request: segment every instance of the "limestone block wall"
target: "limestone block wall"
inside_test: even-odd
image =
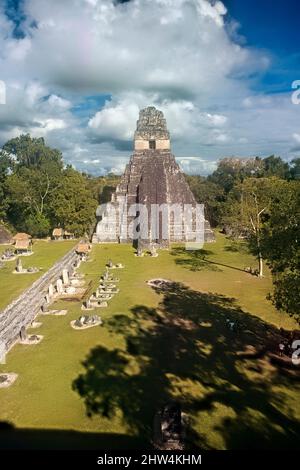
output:
[[[156,149],[159,150],[170,150],[170,140],[166,139],[157,139],[156,142]]]
[[[158,150],[170,150],[170,140],[168,139],[155,139],[149,139],[151,140],[155,140],[155,148]],[[147,139],[136,139],[134,142],[134,150],[149,150],[149,140]]]
[[[134,150],[145,150],[149,149],[149,141],[147,140],[135,140],[134,145]]]
[[[71,274],[73,274],[74,268],[74,264],[78,257],[74,248],[72,249],[41,277],[32,284],[30,288],[25,291],[2,311],[0,313],[0,342],[5,345],[7,351],[19,338],[21,328],[29,326],[39,312],[42,306],[46,304],[49,299],[49,286],[54,285],[58,279],[62,277],[63,270],[67,270]]]

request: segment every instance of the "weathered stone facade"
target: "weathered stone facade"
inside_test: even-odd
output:
[[[149,231],[139,237],[139,242],[146,244],[156,244],[160,246],[167,246],[170,241],[187,241],[188,235],[185,228],[179,225],[172,210],[172,205],[189,205],[195,209],[196,201],[175,158],[170,151],[170,137],[164,117],[162,112],[153,107],[149,107],[140,111],[139,118],[134,136],[134,152],[118,186],[109,203],[102,214],[93,238],[93,242],[132,242],[134,233],[130,229],[137,215],[136,213],[128,213],[128,208],[135,204],[144,205],[148,210],[149,218],[153,219],[153,205],[167,205],[167,229],[161,227],[162,221],[161,216],[157,216],[157,223],[158,229],[155,236]],[[204,221],[204,241],[214,241],[214,235],[207,221]]]
[[[66,280],[66,272],[72,274],[74,270],[74,265],[78,257],[74,249],[72,249],[48,271],[40,278],[33,283],[29,289],[28,289],[15,300],[4,310],[0,312],[0,342],[5,345],[7,351],[20,337],[21,330],[31,324],[34,319],[44,306],[51,302],[51,292],[54,291],[54,286],[59,278],[63,277],[63,271]]]
[[[137,128],[134,135],[134,151],[154,149],[159,150],[170,150],[170,137],[169,133],[167,129],[166,121],[164,117],[162,112],[158,110],[154,107],[148,107],[140,112],[140,116],[137,122]],[[155,148],[150,148],[153,146]]]

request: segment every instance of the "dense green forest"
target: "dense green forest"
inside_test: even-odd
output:
[[[300,305],[300,238],[299,234],[300,218],[300,158],[295,159],[289,164],[283,161],[280,157],[272,156],[263,159],[258,157],[246,159],[226,158],[220,161],[216,170],[206,178],[199,176],[186,176],[197,201],[205,204],[206,215],[213,227],[218,227],[233,239],[243,238],[246,242],[250,251],[257,257],[258,263],[257,276],[263,276],[264,260],[268,264],[273,276],[274,292],[271,298],[278,309],[282,309],[299,319]]]
[[[14,230],[27,232],[36,237],[47,237],[55,227],[61,227],[79,236],[86,234],[90,235],[95,225],[95,212],[99,202],[107,202],[120,177],[113,175],[108,175],[104,177],[94,177],[77,171],[70,165],[64,166],[61,152],[46,145],[43,138],[32,138],[28,135],[22,135],[7,142],[0,152],[0,220]]]
[[[212,226],[221,230],[234,239],[243,238],[258,261],[258,275],[263,277],[265,260],[272,271],[275,289],[272,299],[277,308],[285,310],[295,316],[299,315],[300,297],[300,261],[299,238],[300,203],[300,158],[296,158],[289,164],[279,157],[272,156],[265,158],[258,157],[245,159],[227,158],[220,160],[217,169],[208,177],[185,175],[198,203],[205,203],[206,216]],[[61,152],[46,145],[43,138],[31,138],[28,134],[9,140],[0,151],[0,221],[13,230],[29,232],[34,237],[48,237],[54,227],[61,227],[79,236],[92,234],[96,224],[95,212],[98,204],[109,201],[111,194],[121,178],[113,174],[97,177],[79,172],[69,165],[64,165]]]

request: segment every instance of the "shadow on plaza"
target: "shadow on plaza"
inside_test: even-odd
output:
[[[112,419],[121,412],[128,435],[108,433],[91,433],[60,430],[18,429],[7,423],[0,423],[0,449],[143,449],[152,447],[154,415],[161,407],[175,398],[179,402],[187,418],[186,439],[187,448],[212,449],[213,435],[217,432],[226,449],[294,449],[299,447],[300,425],[286,401],[286,395],[281,391],[281,387],[300,389],[299,383],[282,374],[281,370],[273,367],[267,379],[264,374],[268,364],[259,352],[254,355],[240,354],[247,345],[255,346],[257,351],[263,350],[279,333],[277,329],[238,307],[234,299],[211,293],[206,294],[194,291],[179,283],[173,283],[158,291],[161,302],[156,310],[140,304],[132,308],[131,316],[117,315],[105,324],[112,335],[121,334],[125,339],[125,349],[108,349],[102,346],[94,347],[83,362],[84,370],[73,382],[72,386],[84,402],[87,415],[91,417],[97,415]],[[236,322],[237,330],[233,332],[228,327],[228,320]],[[228,412],[226,416],[221,413],[225,406]],[[210,430],[205,424],[210,423]]]
[[[265,348],[270,339],[278,336],[278,330],[264,323],[261,319],[241,310],[234,300],[221,295],[198,293],[179,283],[173,283],[159,291],[161,302],[156,310],[142,305],[132,308],[132,316],[117,315],[106,324],[112,334],[122,334],[126,341],[125,349],[107,349],[101,345],[92,349],[83,363],[85,371],[74,380],[73,388],[83,398],[88,416],[98,415],[108,418],[114,418],[117,409],[122,411],[124,423],[131,433],[151,443],[154,415],[162,406],[175,398],[179,402],[188,419],[186,439],[188,448],[198,447],[208,449],[212,448],[210,434],[219,433],[226,449],[274,449],[295,448],[299,445],[300,425],[285,402],[285,396],[280,390],[280,386],[293,387],[300,386],[273,367],[267,380],[263,375],[268,364],[262,363],[259,354],[252,357],[239,355],[247,345],[255,346],[257,350]],[[195,419],[198,412],[206,412],[213,418],[223,406],[229,408],[231,418],[220,416],[211,429],[206,429],[205,420]],[[228,320],[236,322],[237,329],[234,333],[228,327]],[[247,373],[240,365],[248,367]],[[278,386],[276,392],[271,388]]]
[[[171,254],[172,255],[177,257],[175,261],[176,264],[187,268],[193,271],[207,270],[219,272],[223,270],[219,267],[224,267],[232,269],[238,271],[245,272],[245,270],[241,268],[234,266],[218,262],[212,261],[206,257],[214,254],[212,251],[203,249],[197,250],[188,250],[183,247],[176,247],[172,249]]]
[[[69,430],[37,429],[16,428],[11,423],[5,422],[0,422],[0,450],[93,450],[120,449],[120,450],[146,448],[147,444],[143,441],[137,438],[120,434],[106,433],[94,433],[73,431]]]

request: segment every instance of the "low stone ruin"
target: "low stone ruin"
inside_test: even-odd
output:
[[[100,280],[99,289],[106,289],[106,290],[110,289],[114,289],[116,288],[116,284],[113,283],[113,281],[104,283],[105,282],[101,281]]]
[[[144,254],[143,250],[139,247],[138,246],[137,251],[135,255],[137,257],[143,257],[144,255]]]
[[[116,288],[116,286],[112,284],[108,284],[103,286],[104,285],[100,284],[98,289],[96,291],[96,296],[99,297],[104,293],[110,293],[115,294],[119,293],[120,288]]]
[[[43,335],[29,335],[25,340],[21,340],[20,343],[20,344],[27,345],[34,345],[39,344],[42,340],[43,339]]]
[[[67,270],[63,270],[61,276],[54,285],[49,285],[48,295],[50,300],[63,299],[76,298],[80,298],[84,295],[86,291],[84,278],[82,277],[76,276],[76,273],[70,276]]]
[[[107,264],[106,265],[107,268],[110,269],[123,269],[125,266],[121,263],[113,264],[112,260],[109,260]]]
[[[102,276],[101,277],[101,281],[105,283],[108,282],[119,282],[120,280],[119,278],[115,278],[111,273],[110,275],[108,268],[106,268],[106,270]]]
[[[16,264],[15,271],[14,269],[13,273],[18,274],[28,274],[35,273],[39,272],[39,268],[33,267],[23,268],[21,258],[18,258]]]
[[[1,260],[4,261],[11,261],[17,258],[13,250],[9,249],[7,249],[2,253],[1,258]]]
[[[14,373],[2,373],[4,374],[0,374],[0,388],[7,388],[11,386],[14,383],[18,376],[18,374]]]
[[[91,303],[90,298],[88,298],[88,299],[84,301],[81,307],[81,310],[93,310],[94,308]]]
[[[77,290],[75,286],[67,286],[64,291],[64,294],[69,295],[77,295],[75,294],[81,292]]]
[[[150,250],[150,256],[153,257],[157,257],[158,255],[157,251],[154,245],[151,245]]]
[[[154,257],[158,257],[158,255],[156,247],[152,244],[151,243],[148,250],[143,250],[141,246],[138,246],[135,255],[137,257],[142,257],[147,256]]]
[[[248,266],[244,268],[244,270],[245,272],[250,274],[254,276],[258,276],[259,274],[259,270],[250,266]]]
[[[103,300],[109,300],[113,297],[114,293],[112,292],[106,291],[101,292],[103,293],[97,292],[93,293],[93,294],[90,298],[90,300],[93,304],[94,301]]]
[[[108,306],[108,301],[112,299],[115,294],[119,293],[120,289],[115,286],[120,280],[119,278],[115,278],[109,271],[109,269],[113,269],[114,266],[120,266],[125,267],[121,263],[114,265],[110,259],[106,265],[106,269],[100,280],[99,285],[95,292],[82,304],[81,310],[92,310],[95,308],[102,308]]]
[[[155,279],[152,279],[148,281],[147,282],[148,285],[154,288],[162,290],[167,289],[172,285],[173,281],[165,279],[159,278]]]
[[[71,321],[71,324],[72,328],[79,330],[80,329],[81,330],[104,324],[103,323],[101,318],[97,315],[90,316],[86,315],[82,315],[76,320]]]
[[[97,300],[91,300],[91,298],[90,298],[84,302],[83,303],[81,309],[82,310],[93,310],[96,308],[106,308],[108,305],[107,301],[111,299],[113,297],[111,296],[109,297]]]
[[[78,287],[83,287],[85,285],[85,281],[83,279],[75,278],[70,278],[70,282],[71,286]]]
[[[40,343],[42,341],[43,337],[42,335],[27,335],[27,333],[25,328],[24,325],[21,329],[20,334],[20,339],[19,343],[25,345],[32,345]]]
[[[67,314],[68,312],[68,310],[64,309],[60,310],[58,309],[54,309],[48,310],[45,306],[41,311],[41,315],[46,315],[59,316],[63,316]]]

